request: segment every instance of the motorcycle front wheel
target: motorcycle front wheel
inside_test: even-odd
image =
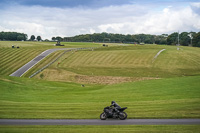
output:
[[[100,116],[101,121],[102,120],[106,120],[107,118],[106,114],[105,113],[104,111]]]
[[[124,112],[120,112],[119,117],[120,120],[125,120],[127,118],[127,114]]]

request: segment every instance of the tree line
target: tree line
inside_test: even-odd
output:
[[[72,37],[63,37],[65,38],[59,37],[52,37],[52,40],[56,41],[56,40],[60,41],[75,42],[100,42],[121,43],[145,43],[152,44],[157,43],[162,44],[166,44],[166,34],[159,35],[159,36],[147,34],[142,34],[132,35],[128,34],[128,35],[121,34],[117,34],[102,32],[104,33],[97,33],[91,34],[79,35]]]
[[[23,41],[21,40],[27,41],[28,39],[28,35],[23,33],[13,32],[2,32],[4,31],[0,32],[0,40],[5,41]],[[37,36],[37,38],[33,35],[32,34],[29,40],[30,41],[34,41],[35,40],[39,41],[42,40],[41,36]]]
[[[2,32],[4,31],[0,32],[0,40],[4,40],[15,41],[22,41],[22,40],[26,41],[28,37],[27,34],[14,32]]]
[[[158,35],[142,34],[137,34],[133,35],[127,34],[129,35],[120,34],[116,34],[103,32],[103,33],[86,34],[82,35],[77,35],[73,37],[63,37],[63,38],[58,36],[56,37],[52,37],[52,40],[55,41],[75,42],[94,42],[113,43],[122,43],[141,44],[151,44],[170,45],[174,45],[179,44],[183,46],[189,46],[200,47],[200,32],[183,32],[181,33],[175,32],[169,35],[167,34]],[[13,41],[23,41],[21,40],[27,41],[27,40],[31,41],[38,40],[36,41],[40,41],[42,40],[41,36],[34,37],[36,36],[32,34],[29,40],[27,34],[14,32],[2,32],[4,31],[0,32],[0,40]]]
[[[180,34],[177,32],[175,32],[171,34],[167,37],[167,45],[174,45],[179,44],[183,46],[189,46],[200,47],[200,32],[196,33],[197,32],[183,32]]]
[[[33,41],[36,39],[38,41],[41,41],[42,40],[41,36],[37,36],[37,38],[34,36],[36,35],[31,35],[30,39],[28,40]]]
[[[200,32],[196,33],[197,32],[183,32],[181,33],[175,32],[169,35],[167,34],[158,35],[142,34],[137,34],[133,35],[127,34],[129,35],[117,34],[110,33],[102,32],[104,33],[99,33],[89,34],[79,35],[72,37],[52,37],[52,40],[55,41],[75,42],[94,42],[113,43],[120,43],[147,44],[151,44],[170,45],[175,45],[179,43],[180,45],[185,46],[191,46],[200,47]]]

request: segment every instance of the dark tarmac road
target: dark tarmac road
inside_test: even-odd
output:
[[[94,119],[0,119],[0,125],[200,125],[200,119],[129,119],[125,120],[111,119],[106,120]]]

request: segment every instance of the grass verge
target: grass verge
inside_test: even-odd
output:
[[[198,125],[145,125],[131,125],[129,126],[0,126],[0,132],[3,133],[14,133],[12,132],[19,133],[36,133],[34,132],[41,133],[61,133],[65,132],[70,133],[75,133],[79,132],[84,133],[121,133],[119,132],[128,133],[149,133],[153,132],[172,133],[199,133],[200,129],[200,126]]]

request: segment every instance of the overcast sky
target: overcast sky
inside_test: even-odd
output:
[[[191,31],[200,32],[200,0],[0,0],[0,31],[14,31],[28,34],[29,39],[31,35],[40,36],[44,39],[50,39],[55,36],[67,37],[82,34],[88,34],[106,32],[110,33],[131,34],[137,34],[141,33],[150,34],[162,34],[166,33],[168,34],[179,31],[181,32],[186,31]]]

